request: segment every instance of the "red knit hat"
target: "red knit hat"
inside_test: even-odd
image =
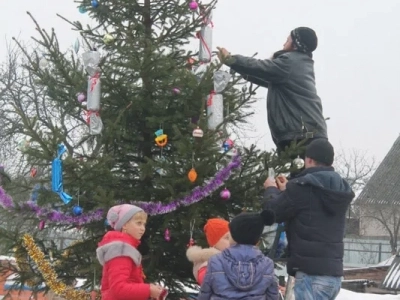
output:
[[[213,219],[209,219],[204,227],[204,231],[209,245],[211,247],[215,246],[222,237],[228,232],[229,232],[229,222],[223,219],[217,218],[211,218]]]

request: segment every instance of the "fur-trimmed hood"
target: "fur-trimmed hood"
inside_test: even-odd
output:
[[[195,263],[202,263],[206,262],[213,256],[221,252],[215,248],[204,248],[204,249],[198,246],[193,246],[189,248],[188,247],[186,254],[187,257],[190,262]]]
[[[131,258],[138,267],[141,263],[142,257],[139,251],[136,249],[140,243],[140,241],[136,239],[125,233],[117,231],[109,231],[104,235],[103,239],[99,242],[98,247],[96,250],[97,258],[102,266],[108,261],[116,257],[122,256],[126,256]]]

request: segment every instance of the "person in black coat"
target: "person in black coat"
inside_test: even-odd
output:
[[[298,27],[291,31],[281,51],[275,52],[271,59],[259,59],[238,55],[232,55],[225,48],[218,48],[219,52],[218,56],[221,61],[250,82],[268,88],[267,105],[268,122],[272,137],[279,154],[294,141],[298,142],[306,139],[311,140],[319,138],[328,139],[326,122],[323,113],[322,102],[317,93],[315,79],[313,53],[316,49],[318,44],[318,37],[313,29],[305,27]],[[302,157],[304,152],[298,154]]]
[[[275,179],[268,178],[264,183],[265,193],[262,207],[275,212],[277,223],[285,222],[288,245],[288,256],[287,271],[289,275],[296,277],[295,290],[295,296],[296,300],[324,299],[331,300],[335,299],[340,289],[343,272],[344,239],[346,213],[351,202],[355,195],[348,183],[336,172],[332,166],[334,159],[334,149],[328,141],[323,139],[313,141],[307,146],[305,154],[305,170],[292,180],[288,181],[282,177]]]

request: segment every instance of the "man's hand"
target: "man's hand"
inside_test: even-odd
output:
[[[268,177],[264,183],[264,188],[267,189],[269,187],[276,187],[277,189],[277,185],[275,179]]]
[[[282,191],[286,190],[286,185],[288,181],[286,177],[282,176],[278,176],[276,180],[277,185],[280,190]]]
[[[230,52],[224,48],[218,47],[217,46],[218,52],[218,56],[219,60],[223,63],[229,58],[230,54]]]

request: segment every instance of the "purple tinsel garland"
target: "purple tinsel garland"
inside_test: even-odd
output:
[[[194,188],[191,193],[183,198],[175,200],[167,204],[164,204],[160,202],[130,202],[142,208],[150,215],[156,215],[165,214],[174,211],[182,206],[188,206],[198,202],[208,196],[222,186],[226,180],[230,177],[233,170],[240,167],[241,163],[240,155],[238,153],[229,164],[218,172],[213,179],[203,186]],[[52,209],[38,206],[35,201],[29,201],[16,205],[8,194],[0,186],[0,206],[9,211],[18,209],[29,210],[35,213],[38,219],[46,221],[46,223],[56,223],[66,225],[84,225],[96,221],[101,221],[103,218],[103,209],[99,209],[77,216]]]

